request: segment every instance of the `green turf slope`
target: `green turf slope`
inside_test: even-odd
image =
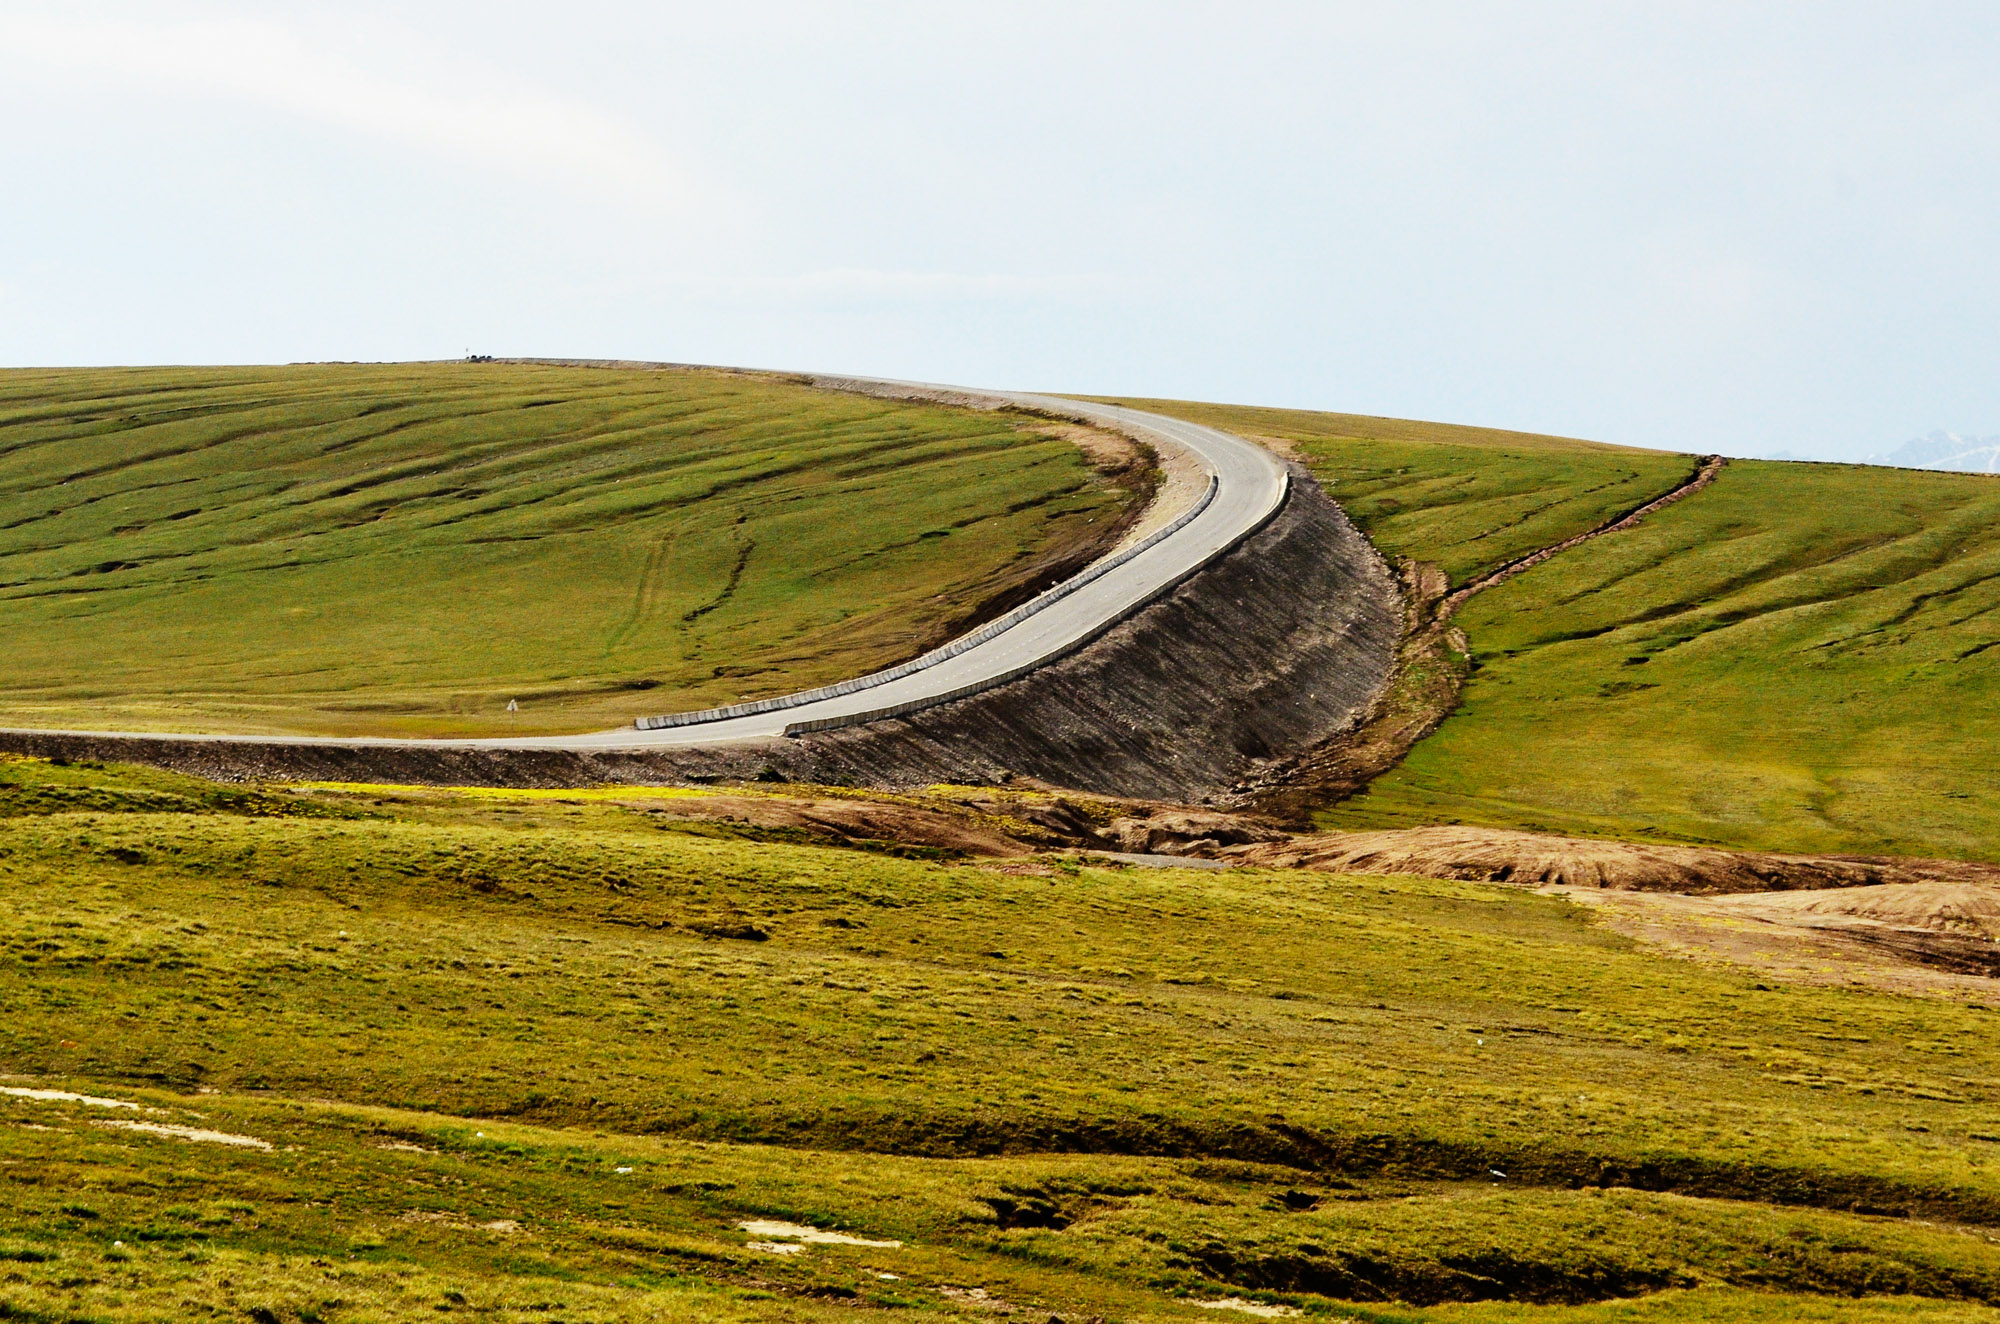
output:
[[[1,372],[0,383],[0,725],[390,734],[492,734],[580,729],[839,679],[914,654],[970,605],[1019,583],[1039,556],[1083,540],[1122,504],[1071,444],[1018,417],[877,401],[740,375],[479,364]]]
[[[220,1310],[229,1318],[406,1319],[476,1307],[499,1319],[812,1318],[815,1300],[993,1317],[973,1288],[1034,1318],[1207,1319],[1190,1302],[1237,1295],[1366,1320],[1983,1319],[2000,1296],[2000,1086],[1981,1065],[2000,1054],[2000,1019],[1981,1007],[1850,990],[1768,987],[1751,974],[1652,955],[1598,929],[1563,900],[1482,885],[1298,873],[928,862],[756,840],[597,797],[231,791],[161,773],[0,762],[0,1006],[0,1308],[16,1319],[139,1319]],[[865,1242],[779,1255],[739,1222],[760,1217],[837,1228]],[[19,1094],[53,1088],[139,1107]]]
[[[1298,454],[1360,527],[1387,555],[1438,563],[1455,584],[1636,507],[1687,479],[1694,467],[1690,456],[1501,430],[1353,415],[1133,398],[1112,401],[1230,430]]]
[[[1711,488],[1626,532],[1586,545],[1474,599],[1461,617],[1481,661],[1457,714],[1366,796],[1336,810],[1328,821],[1345,826],[1457,821],[1788,850],[1836,850],[2000,859],[2000,482],[1988,477],[1852,466],[1733,462]]]

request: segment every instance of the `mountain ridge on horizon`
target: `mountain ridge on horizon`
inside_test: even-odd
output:
[[[1922,437],[1913,439],[1892,451],[1866,456],[1864,462],[1889,465],[1897,467],[1992,473],[2000,472],[2000,436],[1975,437],[1938,429]]]
[[[2000,435],[1978,437],[1937,429],[1921,437],[1914,438],[1891,450],[1866,454],[1856,459],[1822,453],[1812,454],[1783,449],[1752,457],[1776,461],[1871,464],[1892,467],[1960,472],[2000,473]]]

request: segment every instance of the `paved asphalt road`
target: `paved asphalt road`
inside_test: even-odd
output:
[[[988,640],[925,669],[873,687],[772,712],[655,730],[632,727],[566,736],[429,740],[373,738],[205,736],[175,737],[258,743],[580,750],[649,749],[724,744],[780,736],[791,724],[828,719],[850,721],[892,706],[975,690],[1069,651],[1131,613],[1254,531],[1277,509],[1286,494],[1287,470],[1272,453],[1232,434],[1151,413],[1041,395],[830,378],[829,385],[844,380],[861,389],[902,387],[955,400],[990,400],[1102,422],[1139,437],[1182,447],[1196,455],[1216,479],[1215,496],[1196,518],[1144,552]]]

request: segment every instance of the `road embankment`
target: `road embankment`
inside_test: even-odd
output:
[[[1190,802],[1225,796],[1259,768],[1352,725],[1389,677],[1402,616],[1393,577],[1374,549],[1310,477],[1297,470],[1286,504],[1267,525],[1227,556],[1083,649],[1007,686],[923,713],[802,741],[817,766],[847,777],[894,785],[947,781],[996,782],[1019,776],[1100,793]]]
[[[298,779],[560,787],[616,783],[669,784],[756,777],[894,788],[941,781],[994,783],[1023,778],[1102,793],[1192,802],[1228,796],[1270,763],[1290,757],[1355,724],[1391,675],[1402,620],[1394,578],[1375,550],[1309,476],[1299,471],[1284,506],[1247,541],[1078,650],[997,688],[906,716],[799,738],[725,746],[604,751],[198,740],[180,737],[0,733],[0,750],[44,757],[145,763],[221,780]]]

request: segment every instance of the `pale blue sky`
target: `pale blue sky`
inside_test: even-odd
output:
[[[0,364],[439,358],[466,352],[618,356],[874,373],[996,386],[1171,395],[1475,422],[1684,449],[1858,456],[1937,428],[2000,434],[2000,8],[1989,4],[699,3],[28,4],[0,0]]]

